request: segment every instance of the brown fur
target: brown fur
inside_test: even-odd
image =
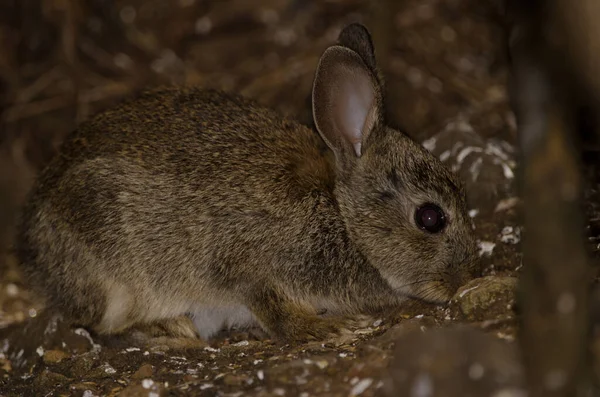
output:
[[[315,82],[315,91],[327,95],[335,90],[335,79],[347,72],[364,78],[373,87],[375,102],[368,120],[373,127],[363,131],[362,152],[358,158],[328,124],[332,111],[317,94],[314,101],[316,123],[328,147],[317,133],[245,98],[215,91],[183,87],[153,89],[88,121],[66,139],[59,154],[41,174],[25,208],[18,246],[22,264],[34,287],[48,298],[49,304],[72,321],[106,334],[195,312],[199,308],[246,306],[264,329],[276,336],[297,340],[337,333],[343,323],[341,319],[316,316],[319,309],[338,316],[366,312],[401,303],[408,296],[439,302],[446,301],[476,267],[475,247],[461,183],[432,155],[403,134],[386,127],[381,116],[382,94],[368,33],[352,24],[323,58]],[[429,234],[415,226],[413,216],[416,207],[426,201],[440,204],[450,221],[443,233]],[[189,335],[189,327],[178,321],[177,326],[159,328],[183,336]]]

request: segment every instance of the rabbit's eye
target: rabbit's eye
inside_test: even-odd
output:
[[[418,208],[415,213],[415,221],[419,228],[428,232],[433,233],[438,233],[445,227],[446,223],[446,217],[444,213],[440,207],[434,204],[427,203]]]

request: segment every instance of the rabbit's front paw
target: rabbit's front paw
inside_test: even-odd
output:
[[[322,318],[315,316],[298,316],[295,320],[290,322],[287,326],[282,336],[285,340],[292,341],[297,341],[301,342],[315,340],[325,340],[339,337],[341,335],[351,333],[347,328],[347,323],[343,319],[337,318]]]
[[[275,337],[290,342],[302,342],[335,338],[352,332],[347,329],[349,324],[348,320],[340,317],[320,317],[307,305],[302,305],[289,299],[284,295],[279,293],[273,289],[263,289],[249,299],[253,313],[264,327]]]

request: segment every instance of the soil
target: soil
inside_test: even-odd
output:
[[[38,314],[42,304],[30,293],[9,248],[0,263],[0,329],[0,371],[0,395],[13,396],[168,396],[355,396],[394,395],[433,396],[440,389],[452,396],[522,396],[523,377],[515,341],[519,309],[515,304],[515,288],[522,264],[520,249],[523,230],[517,215],[521,208],[516,185],[515,123],[506,92],[507,69],[503,33],[494,3],[475,0],[406,0],[393,14],[392,49],[383,66],[390,96],[389,111],[402,129],[437,155],[465,180],[485,276],[463,287],[447,307],[415,306],[370,319],[350,335],[327,341],[288,346],[242,329],[225,333],[207,346],[187,350],[151,349],[119,345],[51,321],[46,335],[32,342],[37,348],[18,357],[9,355],[9,348],[26,334],[15,331]],[[0,20],[0,40],[5,44],[0,65],[1,118],[3,166],[0,184],[9,192],[0,220],[9,225],[34,176],[55,152],[63,137],[83,120],[143,88],[166,83],[186,83],[240,92],[308,124],[311,119],[309,99],[313,75],[319,56],[348,22],[368,22],[365,3],[353,0],[305,1],[300,0],[160,1],[123,0],[111,2],[91,1],[8,2],[1,14],[17,18]],[[598,193],[595,166],[586,167],[589,184],[586,194],[591,250],[597,251]],[[11,227],[2,235],[10,248]],[[17,368],[17,362],[26,362],[24,369]]]

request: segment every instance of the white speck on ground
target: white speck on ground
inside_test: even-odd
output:
[[[93,352],[97,352],[101,350],[101,346],[100,345],[95,343],[90,335],[88,331],[83,328],[78,328],[74,330],[75,334],[76,334],[85,338],[89,341],[92,346],[92,350]]]
[[[512,146],[508,145],[507,142],[488,141],[486,145],[486,149],[485,150],[486,154],[494,155],[496,157],[509,163],[511,160],[510,156],[504,150],[513,150]]]
[[[39,346],[36,350],[36,352],[41,358],[44,354],[44,348],[41,346]]]
[[[103,366],[105,373],[110,374],[115,374],[117,372],[110,364],[106,363]]]
[[[499,164],[502,166],[502,167],[504,175],[506,179],[513,179],[515,175],[511,167],[507,164],[503,162]]]
[[[479,241],[478,244],[479,250],[479,255],[480,257],[485,256],[491,256],[496,245],[495,243],[487,241]]]
[[[469,172],[471,173],[473,182],[477,181],[478,178],[480,174],[483,163],[483,161],[482,157],[479,157],[473,162],[469,168]]]
[[[505,211],[511,209],[517,205],[519,203],[520,199],[517,197],[511,197],[499,201],[494,211],[494,212],[498,212]]]
[[[204,350],[211,352],[218,352],[221,350],[219,349],[213,348],[209,346],[208,347],[204,347]]]
[[[130,352],[141,351],[141,349],[136,347],[130,347],[125,349],[125,352]]]
[[[143,379],[141,383],[143,388],[148,389],[149,389],[154,385],[154,381],[151,379]]]
[[[484,150],[482,148],[473,146],[468,146],[461,149],[456,158],[456,161],[459,166],[463,163],[466,158],[472,153],[480,153]]]
[[[502,229],[500,237],[501,242],[505,243],[506,244],[516,244],[520,242],[521,234],[520,228],[518,227],[507,226]]]
[[[257,373],[257,378],[262,381],[263,379],[264,381],[264,371],[262,370],[258,370]]]
[[[349,396],[357,396],[361,394],[367,390],[371,385],[373,383],[373,379],[369,378],[367,378],[360,380],[352,389]]]
[[[479,209],[473,209],[469,210],[468,214],[470,218],[472,218],[476,217],[479,213]]]
[[[249,341],[248,340],[244,340],[233,344],[233,346],[240,347],[247,346],[249,345]]]

